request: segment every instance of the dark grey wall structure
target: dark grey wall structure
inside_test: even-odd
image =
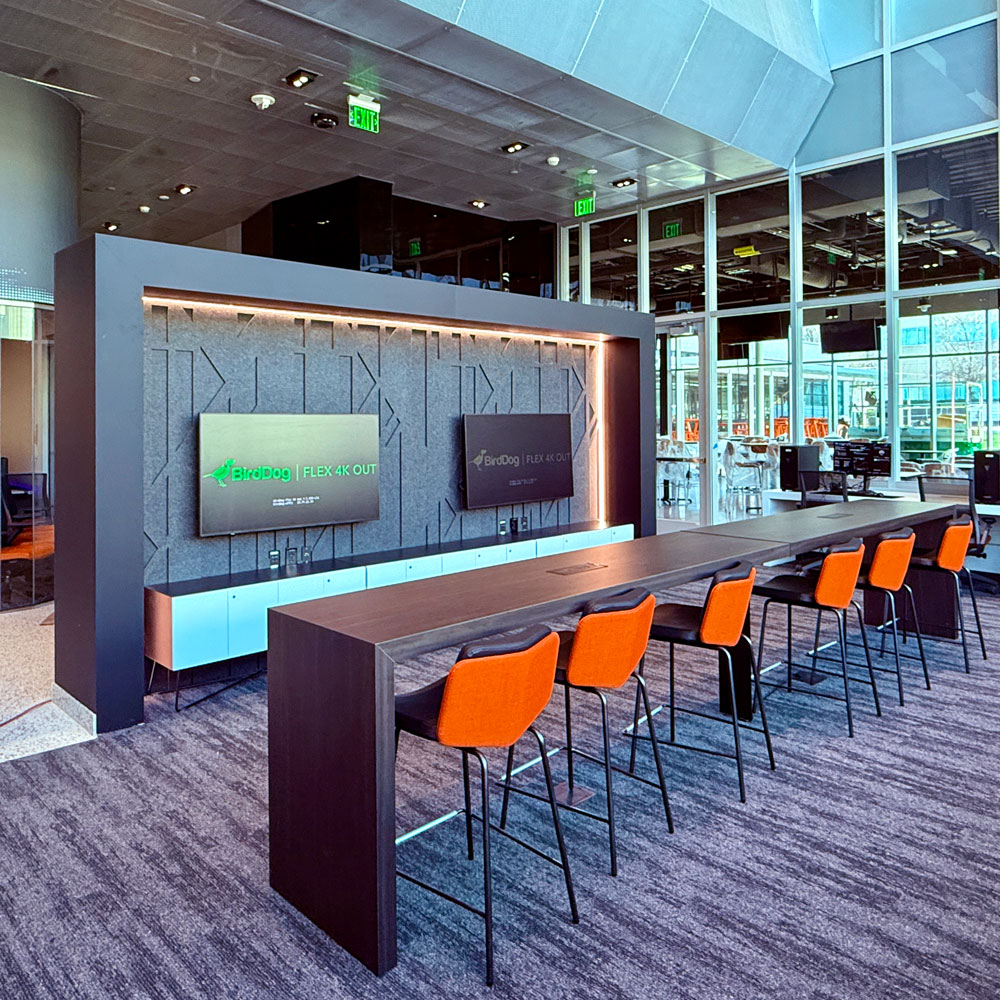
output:
[[[156,365],[147,351],[143,296],[184,300],[192,318],[206,305],[240,306],[230,314],[251,315],[265,309],[284,309],[300,337],[325,337],[330,332],[294,324],[296,310],[310,310],[370,321],[383,348],[391,344],[402,317],[408,318],[410,350],[435,343],[446,353],[471,341],[466,336],[452,337],[449,330],[475,326],[491,333],[476,340],[473,364],[445,376],[445,391],[462,391],[451,412],[486,408],[480,392],[495,392],[501,409],[510,401],[499,384],[488,390],[477,368],[500,341],[491,334],[505,331],[525,336],[542,356],[558,337],[603,344],[600,373],[589,373],[587,364],[556,358],[549,370],[567,386],[567,411],[575,408],[571,377],[602,386],[605,412],[599,440],[608,454],[605,517],[612,523],[633,522],[637,535],[654,533],[653,484],[654,469],[653,322],[651,315],[201,249],[97,235],[64,250],[56,256],[56,470],[63,499],[57,512],[56,599],[56,683],[97,714],[98,731],[110,731],[143,721],[143,591],[147,565],[158,558],[146,533],[147,492],[144,482],[146,443],[146,379],[155,377]],[[418,433],[390,409],[401,396],[394,380],[407,375],[388,371],[392,350],[379,350],[374,379],[385,386],[379,400],[384,443],[390,443],[398,420],[405,440]],[[195,410],[209,407],[211,394],[225,384],[229,365],[217,375],[194,361],[194,346],[187,360],[195,397],[185,418],[190,429]],[[300,374],[297,389],[306,396],[280,400],[286,411],[325,407],[322,384]],[[240,409],[248,402],[251,347],[242,355],[234,338],[233,387]],[[268,343],[282,363],[305,364],[315,348],[278,347],[279,334]],[[424,512],[417,521],[396,518],[394,532],[428,533],[434,521]],[[150,339],[159,323],[168,336],[162,312],[148,317]],[[544,389],[523,407],[528,411],[558,389]],[[193,556],[181,554],[181,567],[194,568]],[[419,395],[420,365],[410,370]],[[193,541],[191,520],[185,530],[185,547]],[[403,479],[398,481],[403,496],[414,487]],[[519,406],[519,379],[515,376],[513,401]],[[257,559],[255,551],[238,558]]]
[[[145,584],[157,584],[268,567],[268,550],[308,546],[315,560],[497,535],[498,520],[527,516],[531,528],[552,527],[598,519],[598,427],[601,348],[598,343],[443,330],[407,319],[402,322],[315,318],[306,313],[218,305],[146,304],[144,310],[144,482]],[[198,538],[198,414],[202,412],[267,413],[370,413],[380,416],[380,516],[377,521],[276,532],[249,533],[220,538]],[[469,511],[462,506],[462,413],[571,413],[575,496],[562,500]]]
[[[45,303],[53,301],[53,255],[76,240],[79,173],[80,113],[65,97],[38,85],[0,73],[0,253],[0,299]]]

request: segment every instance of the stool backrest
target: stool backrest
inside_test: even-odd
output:
[[[885,533],[878,536],[878,542],[868,574],[868,581],[872,586],[895,593],[902,587],[908,570],[915,542],[915,534],[913,529],[907,528],[893,532]]]
[[[973,527],[971,518],[967,515],[961,515],[948,521],[942,534],[935,557],[936,564],[939,568],[953,572],[958,572],[963,568],[971,539]]]
[[[746,562],[733,568],[717,572],[714,576],[706,598],[699,634],[700,641],[708,645],[727,647],[732,647],[738,644],[743,635],[743,628],[749,605],[756,574],[755,568]]]
[[[653,595],[641,588],[634,588],[621,594],[592,601],[586,605],[576,628],[566,672],[568,682],[574,686],[618,688],[626,682],[646,651],[655,604]]]
[[[846,608],[851,602],[857,583],[865,548],[860,538],[854,538],[847,542],[829,548],[823,560],[814,592],[814,597],[817,603],[825,607],[841,609]]]
[[[552,694],[559,649],[558,634],[543,626],[535,626],[512,635],[470,643],[463,648],[446,681],[437,723],[437,738],[443,745],[462,747],[509,747],[519,739],[547,705]]]

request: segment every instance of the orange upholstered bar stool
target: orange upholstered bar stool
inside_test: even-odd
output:
[[[832,613],[837,620],[841,663],[845,694],[843,700],[820,691],[810,692],[819,696],[846,701],[849,736],[854,736],[846,647],[846,609],[853,604],[856,610],[866,653],[869,675],[877,714],[881,715],[876,684],[859,605],[853,601],[865,549],[862,539],[855,538],[848,542],[828,547],[817,574],[804,575],[779,575],[764,583],[755,584],[754,593],[765,598],[763,610],[758,651],[758,664],[762,659],[768,609],[773,602],[787,606],[787,690],[792,691],[792,664],[791,609],[797,607],[813,610],[819,614]],[[813,670],[821,674],[830,673],[815,667],[815,649]]]
[[[899,705],[904,706],[904,693],[898,636],[898,615],[896,600],[901,591],[908,597],[911,615],[924,674],[926,687],[930,690],[930,681],[916,607],[912,590],[904,581],[911,564],[916,534],[910,527],[900,530],[879,535],[873,557],[867,572],[859,577],[858,588],[868,592],[883,594],[883,604],[882,647],[879,655],[884,655],[885,631],[891,624],[899,701]],[[817,622],[817,638],[814,649],[818,643],[819,622]]]
[[[755,567],[745,563],[716,573],[712,580],[703,607],[673,603],[658,604],[654,612],[649,639],[669,643],[669,696],[670,738],[662,742],[667,746],[736,759],[741,801],[746,800],[740,733],[741,726],[764,734],[772,771],[776,767],[760,688],[759,673],[750,639],[743,631],[756,576]],[[675,706],[675,663],[674,648],[676,644],[716,650],[724,657],[728,666],[731,719]],[[675,714],[679,712],[732,725],[736,754],[724,754],[712,749],[676,742]],[[740,723],[736,708],[732,653],[744,642],[751,661],[757,703],[760,707],[762,728]],[[639,721],[637,699],[633,729],[633,757]]]
[[[611,874],[617,875],[617,857],[612,774],[617,772],[660,790],[669,831],[673,833],[673,823],[659,750],[652,724],[650,703],[640,668],[646,649],[656,599],[646,590],[635,588],[618,595],[589,602],[584,608],[575,630],[559,632],[560,649],[556,683],[563,685],[565,693],[568,781],[568,796],[562,807],[608,824]],[[635,678],[650,721],[651,742],[658,780],[653,782],[629,770],[617,767],[611,761],[607,692],[623,688],[630,678]],[[590,693],[600,702],[603,742],[603,758],[578,749],[573,743],[571,698],[571,691]],[[603,766],[607,804],[606,816],[581,809],[573,804],[575,758],[581,758]]]
[[[454,666],[444,678],[416,691],[398,695],[395,699],[397,749],[400,731],[462,750],[468,858],[474,858],[469,770],[469,755],[476,757],[480,767],[482,806],[481,822],[484,889],[483,910],[400,871],[398,875],[480,916],[485,921],[486,984],[493,985],[493,918],[490,843],[491,827],[563,870],[573,922],[580,922],[555,796],[544,738],[533,724],[551,698],[560,644],[556,633],[541,625],[504,636],[470,643],[462,649]],[[560,861],[490,824],[488,764],[482,748],[511,748],[529,731],[539,746]]]
[[[971,575],[965,565],[973,530],[972,519],[966,514],[950,519],[946,524],[936,550],[929,553],[921,553],[913,557],[912,565],[950,576],[954,584],[954,602],[957,614],[966,672],[970,672],[967,639],[961,600],[960,573],[966,572],[983,656],[987,658],[986,647]]]

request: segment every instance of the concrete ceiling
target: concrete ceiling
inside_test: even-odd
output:
[[[474,197],[489,202],[486,214],[508,219],[569,217],[577,176],[593,166],[600,210],[698,187],[710,180],[746,177],[773,169],[774,164],[580,81],[567,81],[558,70],[456,29],[427,13],[390,0],[174,0],[3,0],[0,4],[0,71],[59,88],[83,112],[80,229],[94,232],[107,219],[118,220],[125,235],[177,242],[196,240],[238,222],[274,199],[361,174],[392,182],[398,195],[462,209]],[[382,129],[377,137],[346,127],[346,94],[360,86],[383,100]],[[301,65],[322,75],[301,92],[285,86],[282,78]],[[337,112],[341,127],[323,132],[308,124],[315,107]],[[274,94],[278,103],[268,112],[256,111],[248,97],[261,90]],[[512,157],[497,147],[516,138],[532,147]],[[625,175],[640,180],[632,189],[615,190],[609,182]],[[172,190],[183,181],[198,190],[183,199]],[[558,169],[545,165],[550,153],[561,157]],[[136,211],[139,203],[152,206],[148,216]]]

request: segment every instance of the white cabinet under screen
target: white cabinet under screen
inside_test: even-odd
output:
[[[323,596],[334,596],[366,589],[366,567],[359,566],[346,569],[332,571],[323,575]]]
[[[506,550],[506,563],[514,562],[536,557],[536,542],[532,540],[507,543]]]
[[[155,662],[175,671],[228,658],[227,592],[223,590],[202,592],[170,598],[151,590],[146,590],[146,619],[145,654]]]
[[[228,604],[229,658],[260,652],[267,648],[267,610],[279,604],[278,581],[269,581],[232,588],[227,591]]]
[[[387,562],[373,564],[367,567],[367,588],[369,589],[401,583],[406,580],[406,560]]]

